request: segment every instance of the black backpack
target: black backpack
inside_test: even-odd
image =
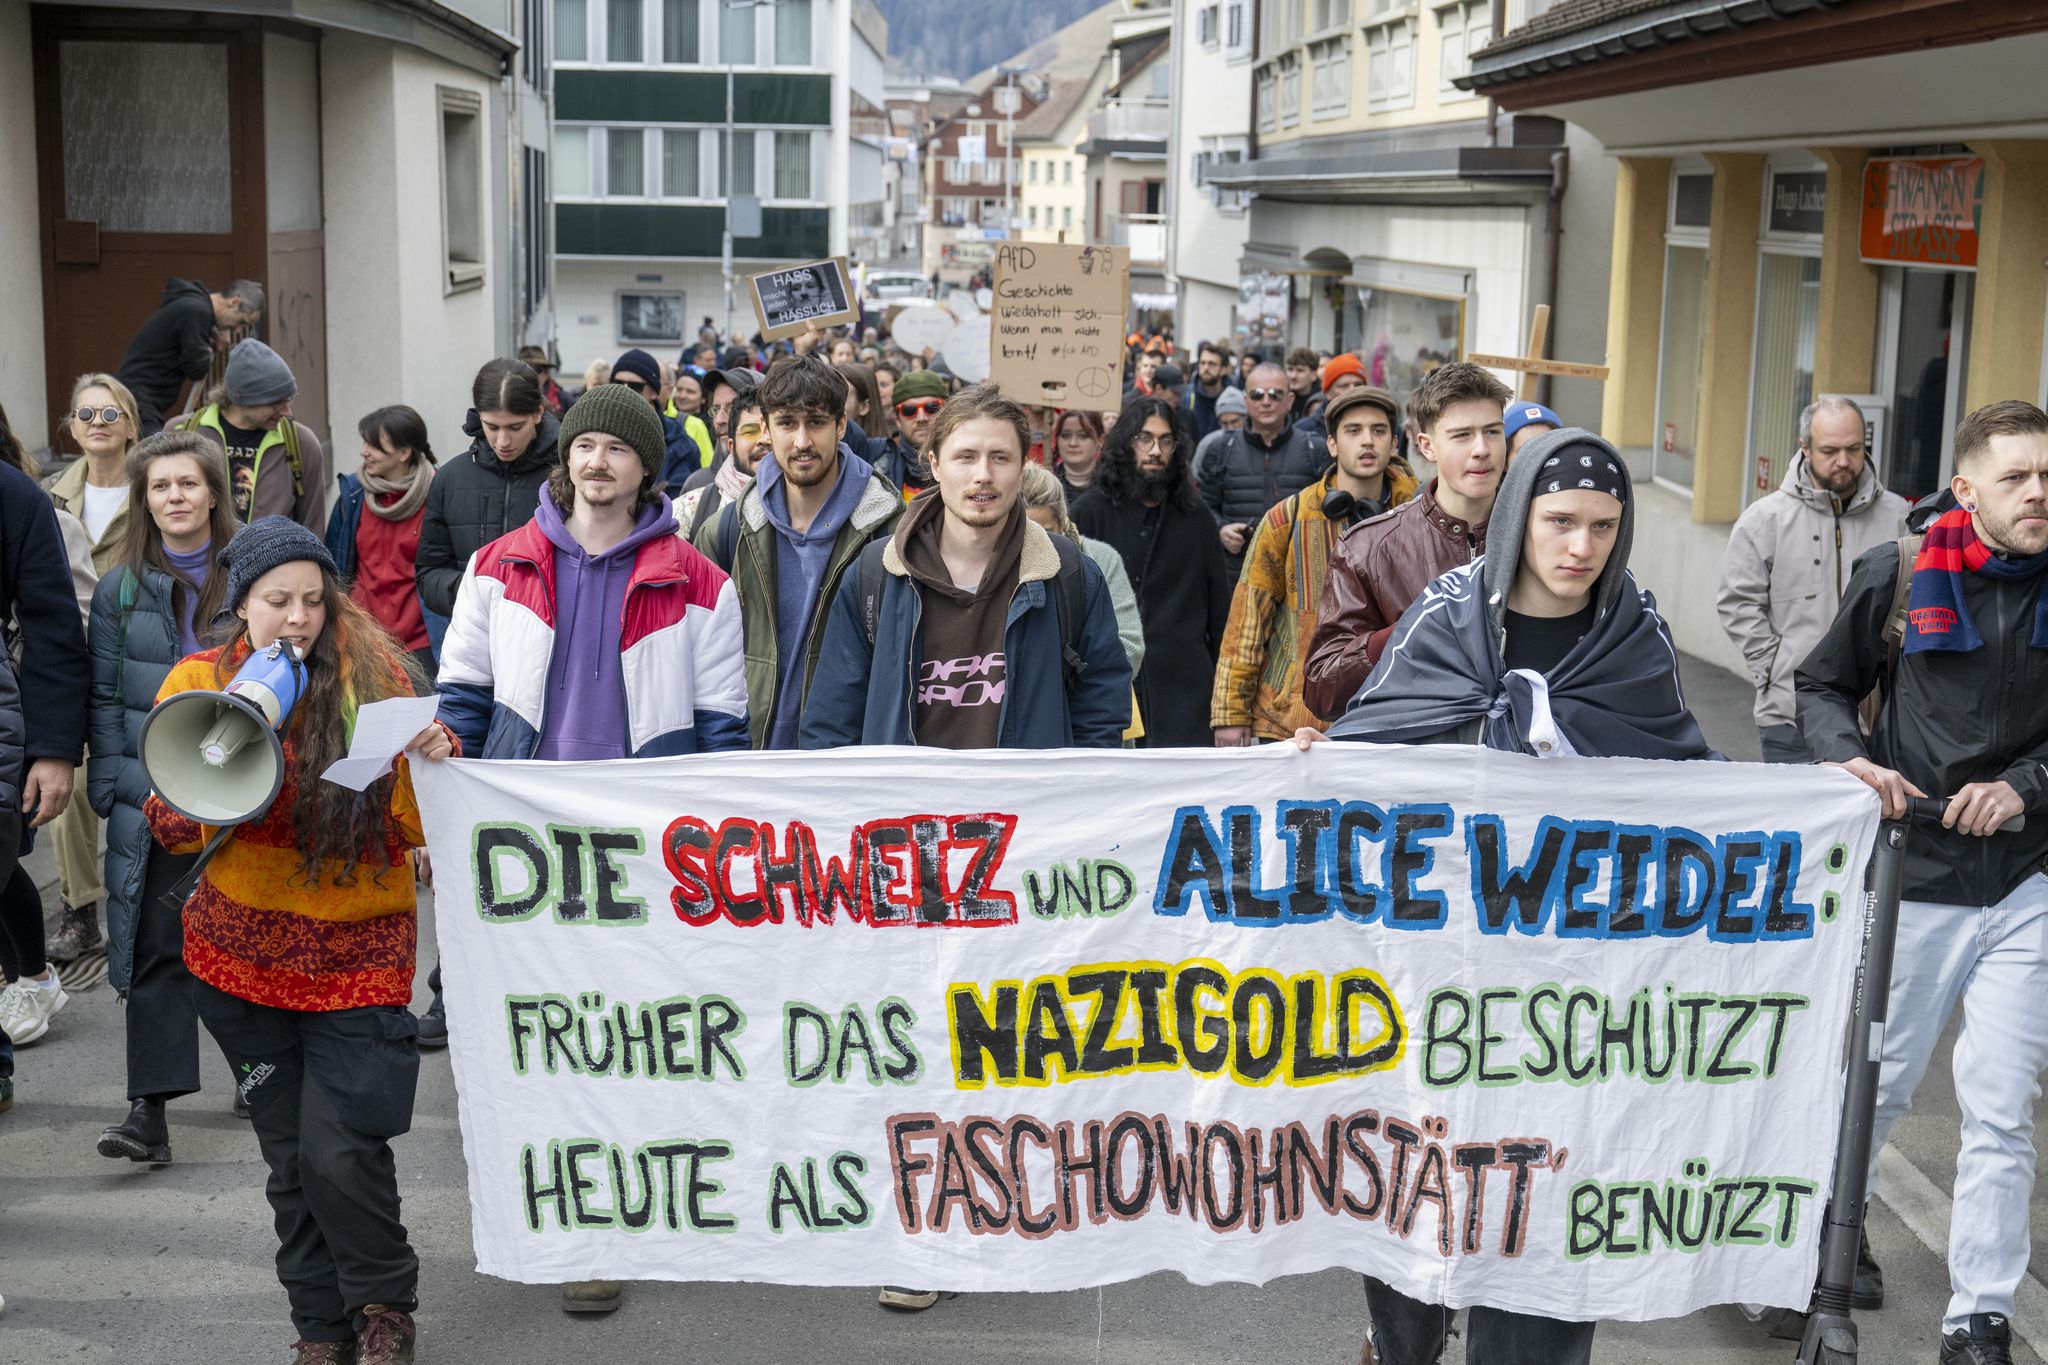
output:
[[[1086,615],[1084,553],[1069,536],[1054,533],[1050,537],[1060,560],[1053,595],[1061,635],[1064,684],[1070,693],[1076,677],[1087,668],[1087,660],[1078,647],[1080,626]],[[882,560],[891,539],[886,537],[869,542],[862,550],[857,567],[861,614],[866,639],[871,651],[876,639],[880,600],[885,572]]]

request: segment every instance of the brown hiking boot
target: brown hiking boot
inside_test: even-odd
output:
[[[104,949],[105,943],[98,922],[98,907],[97,903],[81,907],[64,906],[57,925],[46,938],[45,955],[49,962],[61,965],[69,964],[87,953]]]
[[[384,1305],[368,1305],[362,1310],[366,1320],[364,1328],[357,1337],[354,1365],[413,1365],[416,1330],[411,1313]]]
[[[312,1342],[301,1340],[293,1344],[292,1350],[291,1365],[353,1365],[356,1361],[356,1344],[354,1340]]]

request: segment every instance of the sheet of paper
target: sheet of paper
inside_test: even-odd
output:
[[[321,776],[326,780],[359,792],[391,770],[396,755],[434,719],[438,706],[438,696],[430,694],[416,697],[394,697],[362,706],[357,712],[353,737],[348,755],[332,764]]]

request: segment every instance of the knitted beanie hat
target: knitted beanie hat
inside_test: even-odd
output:
[[[228,617],[243,603],[255,582],[269,571],[283,564],[306,559],[321,566],[331,575],[339,576],[337,566],[319,537],[295,521],[279,514],[257,519],[238,530],[223,551],[216,572],[225,573],[227,583],[219,617]]]
[[[1234,414],[1242,416],[1248,415],[1246,399],[1241,389],[1234,387],[1226,387],[1215,401],[1214,410],[1218,416]]]
[[[662,382],[661,363],[645,349],[633,348],[623,353],[613,362],[612,371],[615,380],[620,375],[629,373],[640,379],[652,389],[659,390]]]
[[[241,407],[259,407],[282,402],[296,395],[298,386],[289,366],[273,349],[253,336],[238,342],[231,350],[224,376],[224,391],[229,401]]]
[[[584,433],[597,432],[620,438],[635,449],[649,478],[659,476],[667,451],[662,422],[647,398],[615,382],[591,387],[561,416],[557,447],[565,462],[575,439]]]
[[[892,391],[892,402],[897,404],[916,399],[937,398],[944,401],[949,395],[948,386],[940,375],[930,370],[914,370],[897,378]]]

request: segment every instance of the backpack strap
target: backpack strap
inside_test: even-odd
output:
[[[885,536],[870,541],[862,548],[856,566],[861,618],[868,646],[873,651],[877,636],[880,598],[884,576],[883,556],[890,541],[889,537]]]
[[[740,530],[740,503],[735,501],[720,504],[721,519],[718,525],[715,548],[720,566],[730,573],[734,566]],[[715,489],[707,489],[707,495],[715,493]]]
[[[1908,607],[1913,566],[1924,538],[1922,534],[1909,534],[1898,538],[1897,545],[1899,554],[1892,600],[1883,631],[1888,654],[1886,678],[1888,684],[1896,675],[1901,662],[1908,615]]]
[[[136,576],[132,569],[124,565],[120,570],[121,578],[117,596],[119,619],[116,657],[124,660],[126,639],[138,591]]]
[[[1050,537],[1060,560],[1053,593],[1062,643],[1063,676],[1066,688],[1071,691],[1074,681],[1089,666],[1079,647],[1081,625],[1086,617],[1084,552],[1076,541],[1065,535],[1055,534]]]
[[[304,472],[302,455],[298,435],[298,422],[293,418],[287,417],[280,429],[282,443],[292,475],[295,503],[304,497]]]

